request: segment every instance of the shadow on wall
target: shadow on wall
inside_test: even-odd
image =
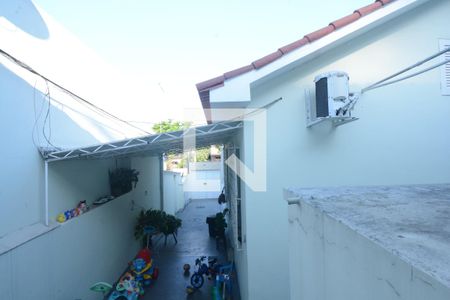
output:
[[[93,135],[70,118],[65,111],[67,108],[61,109],[52,103],[49,110],[46,96],[39,91],[35,91],[34,87],[0,64],[0,86],[1,102],[2,108],[0,112],[1,124],[17,124],[13,131],[6,131],[19,145],[29,145],[33,146],[33,139],[41,146],[45,146],[46,142],[43,136],[44,126],[46,134],[50,134],[48,126],[51,126],[51,140],[55,146],[70,147],[98,143],[98,141]]]
[[[48,39],[49,33],[47,26],[44,21],[39,12],[33,3],[29,0],[0,0],[0,16],[5,18],[12,23],[22,30],[31,35],[37,38],[44,39]]]

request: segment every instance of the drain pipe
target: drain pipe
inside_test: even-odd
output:
[[[161,154],[159,158],[160,179],[160,210],[163,211],[164,209],[164,185],[163,180],[164,170],[164,165],[163,160],[164,154]]]
[[[45,201],[44,205],[45,213],[45,225],[48,226],[49,226],[49,213],[48,208],[49,204],[48,197],[48,161],[45,161],[44,168],[44,197]]]
[[[302,200],[298,197],[292,197],[290,198],[285,198],[286,202],[287,200],[288,205],[300,205],[300,200]]]

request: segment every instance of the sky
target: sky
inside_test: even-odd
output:
[[[218,0],[199,0],[195,1],[177,0],[156,1],[150,0],[79,0],[75,1],[45,0],[32,0],[36,4],[42,8],[89,47],[124,74],[143,80],[150,86],[158,88],[160,92],[151,101],[162,110],[159,120],[132,120],[138,122],[156,122],[168,119],[180,120],[185,118],[185,109],[200,108],[200,101],[195,87],[196,83],[221,75],[225,72],[248,64],[287,44],[301,38],[306,34],[352,12],[357,8],[371,3],[371,0],[348,0],[344,1],[328,0],[317,1],[299,0],[256,1]]]

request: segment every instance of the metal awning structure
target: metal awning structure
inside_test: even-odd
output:
[[[186,130],[170,132],[144,136],[113,142],[78,148],[65,150],[48,150],[40,149],[46,162],[67,160],[74,159],[99,159],[115,157],[125,157],[143,155],[156,155],[169,152],[182,152],[184,148],[184,138],[195,134],[196,147],[201,147],[216,144],[222,144],[228,142],[242,126],[242,121],[232,121],[228,122],[223,122],[202,126],[190,128]]]

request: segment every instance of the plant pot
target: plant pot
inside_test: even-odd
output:
[[[209,234],[210,237],[214,237],[216,236],[215,219],[215,215],[211,215],[206,218],[206,223],[208,224]]]

